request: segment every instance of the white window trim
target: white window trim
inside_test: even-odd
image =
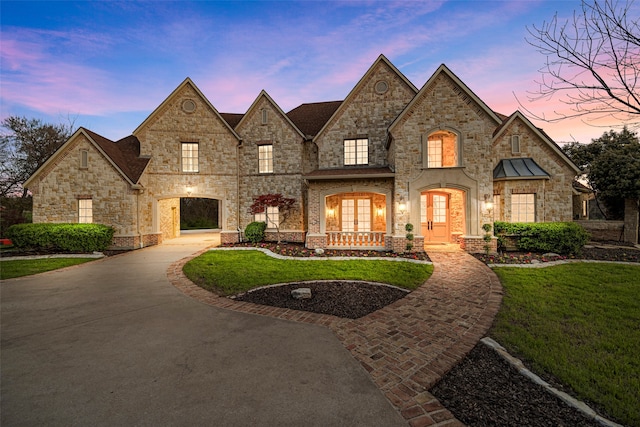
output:
[[[351,138],[343,140],[343,161],[345,166],[369,165],[369,160],[368,152],[369,150],[369,142],[368,138]],[[353,144],[353,150],[349,150],[349,157],[348,155],[347,146]]]
[[[93,223],[93,212],[92,199],[89,198],[85,199],[78,199],[78,223]]]
[[[181,142],[180,148],[181,164],[181,171],[187,173],[199,173],[199,142]],[[195,150],[191,149],[187,151],[187,154],[193,154],[195,151],[195,155],[189,156],[190,157],[185,156],[185,148],[189,146],[195,146]],[[193,160],[190,162],[185,162],[186,159]]]
[[[273,173],[273,144],[258,145],[258,165],[259,173],[264,174]],[[264,151],[262,147],[269,148],[269,150]]]
[[[516,222],[531,223],[536,222],[536,193],[518,193],[511,195],[511,222]],[[524,196],[531,196],[532,201],[526,200],[519,200]],[[528,206],[532,206],[532,214],[526,211]],[[524,207],[525,211],[520,208]]]

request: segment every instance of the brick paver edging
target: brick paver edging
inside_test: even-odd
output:
[[[384,308],[359,319],[345,319],[333,316],[252,304],[218,296],[192,283],[182,272],[183,264],[208,250],[204,250],[173,263],[168,269],[167,275],[171,283],[184,293],[207,304],[237,311],[326,326],[330,328],[370,375],[376,384],[412,427],[433,426],[463,426],[428,390],[467,354],[488,331],[500,306],[502,298],[502,287],[495,273],[484,264],[465,252],[428,252],[434,266],[434,272],[427,282],[407,296]]]

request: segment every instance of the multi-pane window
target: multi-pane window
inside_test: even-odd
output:
[[[368,138],[361,138],[359,139],[350,139],[344,140],[344,165],[368,165]]]
[[[182,169],[183,172],[199,172],[198,158],[199,154],[199,143],[181,143]]]
[[[535,222],[535,194],[512,194],[511,199],[511,222]]]
[[[254,219],[257,222],[266,222],[268,228],[275,228],[279,227],[279,210],[277,206],[275,207],[266,207],[266,212],[255,214]]]
[[[259,173],[273,173],[273,145],[258,145],[259,163]]]
[[[428,154],[428,167],[432,168],[442,167],[442,139],[429,139],[427,148]]]
[[[92,199],[78,199],[78,223],[93,223],[92,212]]]

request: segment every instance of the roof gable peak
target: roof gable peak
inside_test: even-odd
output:
[[[238,141],[240,138],[227,122],[220,114],[217,110],[204,94],[200,90],[190,77],[186,77],[165,99],[159,106],[155,108],[151,114],[134,130],[132,134],[136,135],[141,132],[143,128],[149,124],[156,116],[158,116],[165,106],[169,104],[186,86],[190,86],[207,106],[209,107],[214,114],[232,134]]]

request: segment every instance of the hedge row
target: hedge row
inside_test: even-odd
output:
[[[7,231],[7,237],[11,239],[15,247],[28,250],[62,252],[84,253],[104,250],[111,245],[114,232],[114,228],[101,224],[74,224],[30,223],[10,226]]]
[[[584,228],[577,224],[572,222],[530,223],[518,223],[494,222],[494,233],[498,238],[499,249],[504,249],[505,236],[514,236],[515,238],[518,250],[536,252],[552,252],[565,255],[570,254],[578,254],[589,239],[589,233]]]

